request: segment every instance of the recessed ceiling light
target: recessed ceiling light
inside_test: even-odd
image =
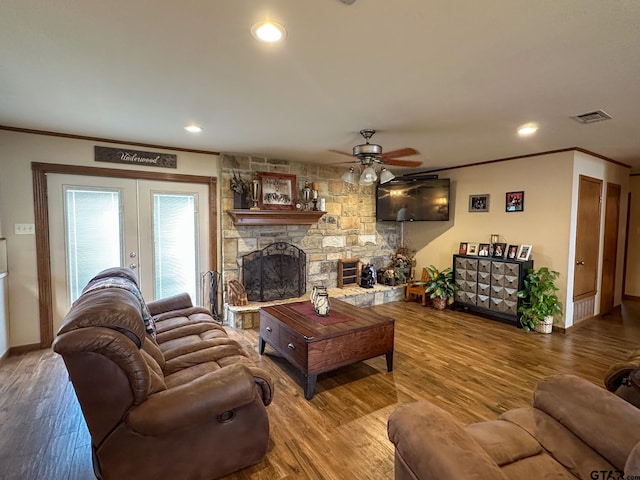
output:
[[[198,133],[202,132],[203,129],[200,126],[191,124],[184,127],[185,130],[191,133]]]
[[[266,42],[272,43],[277,42],[283,39],[286,35],[286,31],[283,26],[273,22],[266,21],[255,24],[251,29],[251,32],[253,36],[259,40]]]
[[[528,124],[519,128],[517,132],[521,136],[528,136],[534,134],[538,129],[537,125],[532,124]]]

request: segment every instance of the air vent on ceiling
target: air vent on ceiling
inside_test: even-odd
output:
[[[598,110],[586,113],[570,117],[577,121],[584,124],[593,123],[606,120],[612,119],[612,117],[608,114],[602,110]]]

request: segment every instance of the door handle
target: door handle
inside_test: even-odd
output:
[[[137,267],[138,266],[134,263],[133,263],[129,265],[129,268],[133,270],[135,270]]]
[[[136,253],[132,251],[133,252],[130,252],[129,256],[130,258],[134,258],[136,257]]]
[[[585,262],[583,261],[576,261],[576,265],[585,265]]]

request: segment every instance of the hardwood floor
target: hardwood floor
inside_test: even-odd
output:
[[[370,308],[396,320],[394,371],[387,374],[385,360],[382,356],[319,376],[315,396],[311,401],[304,400],[302,376],[268,346],[260,363],[273,374],[276,389],[273,403],[268,408],[271,426],[271,442],[266,459],[261,463],[230,476],[224,480],[337,479],[393,479],[393,449],[386,432],[386,420],[398,404],[425,398],[448,410],[463,423],[492,419],[505,410],[530,404],[531,396],[537,382],[544,377],[556,373],[574,373],[601,385],[604,373],[613,362],[624,359],[629,351],[640,344],[640,302],[626,302],[620,312],[584,326],[568,334],[527,334],[513,327],[469,314],[448,311],[442,312],[414,303],[397,302]],[[90,454],[90,438],[61,358],[48,349],[8,358],[0,364],[0,480],[21,479],[73,480],[93,478]],[[230,332],[257,346],[257,330]]]

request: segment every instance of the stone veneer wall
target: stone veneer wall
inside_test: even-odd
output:
[[[222,285],[232,279],[241,280],[241,256],[277,241],[289,242],[304,250],[307,255],[307,291],[315,285],[323,284],[329,287],[336,287],[338,259],[358,257],[362,262],[374,263],[377,267],[384,267],[390,262],[391,256],[401,243],[401,230],[399,225],[393,222],[377,223],[375,219],[375,186],[365,187],[345,184],[340,178],[346,169],[319,165],[276,160],[259,157],[232,155],[221,155],[220,187],[222,199],[221,227],[222,247]],[[319,186],[319,198],[326,198],[326,213],[316,225],[264,226],[234,226],[232,219],[225,211],[233,209],[233,193],[230,187],[230,180],[235,170],[245,180],[251,180],[255,171],[284,173],[296,175],[299,197],[305,181],[316,181]]]

